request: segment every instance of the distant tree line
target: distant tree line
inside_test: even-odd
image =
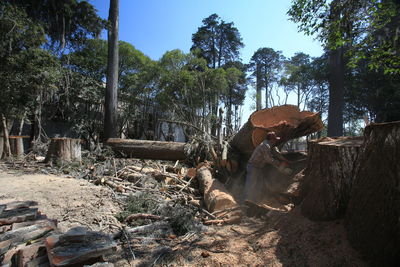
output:
[[[152,60],[127,42],[119,41],[117,126],[115,130],[117,135],[131,138],[163,139],[170,140],[173,132],[172,122],[181,123],[188,137],[200,131],[216,137],[218,126],[225,129],[225,137],[234,134],[242,123],[241,111],[248,88],[255,87],[255,108],[259,109],[287,103],[289,95],[294,95],[300,108],[320,112],[324,118],[330,115],[340,116],[339,120],[327,121],[336,127],[338,122],[345,126],[346,134],[354,133],[358,120],[367,115],[369,121],[381,122],[400,119],[399,38],[392,37],[399,33],[399,4],[395,1],[332,1],[329,5],[323,1],[293,1],[289,14],[290,18],[299,24],[300,29],[310,34],[316,34],[323,42],[327,53],[315,59],[300,51],[290,58],[285,58],[280,51],[265,47],[254,52],[250,62],[243,62],[240,58],[240,50],[244,45],[239,31],[232,22],[225,22],[215,13],[203,20],[202,24],[192,36],[192,49],[187,53],[177,50],[168,51],[158,60]],[[99,17],[94,7],[86,1],[70,0],[8,0],[0,2],[0,102],[1,128],[9,131],[12,124],[17,125],[20,133],[24,124],[30,124],[32,145],[43,140],[42,125],[44,121],[57,121],[68,122],[87,144],[98,144],[104,135],[104,111],[108,47],[106,41],[98,38],[102,30],[111,25]],[[161,122],[169,121],[167,132],[159,131]],[[331,107],[342,108],[340,113]],[[367,21],[361,23],[366,15]]]

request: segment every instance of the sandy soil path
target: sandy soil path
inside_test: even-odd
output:
[[[93,230],[101,230],[110,233],[113,229],[112,224],[116,221],[112,215],[118,213],[120,209],[116,201],[113,200],[113,194],[111,190],[102,186],[96,186],[84,180],[49,175],[31,174],[11,174],[6,172],[0,171],[0,204],[15,201],[33,200],[38,202],[39,211],[45,214],[52,219],[57,219],[60,230],[65,231],[74,226],[86,226]]]
[[[127,262],[127,255],[121,247],[115,255],[114,266],[292,266],[367,266],[350,246],[346,238],[342,221],[324,222],[313,222],[302,216],[298,208],[286,214],[276,214],[264,219],[246,218],[238,225],[217,226],[209,227],[203,232],[195,234],[190,233],[179,238],[154,240],[150,239],[134,239],[131,243],[137,256],[136,260]],[[94,230],[112,232],[116,230],[113,225],[116,219],[112,216],[119,212],[120,208],[112,191],[106,187],[94,185],[84,180],[47,175],[27,174],[19,174],[0,171],[0,204],[16,200],[33,200],[39,202],[39,209],[50,218],[58,220],[60,230],[65,231],[74,226],[86,226]]]

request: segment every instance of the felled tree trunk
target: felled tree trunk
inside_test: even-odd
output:
[[[354,182],[348,207],[345,219],[345,223],[347,230],[347,235],[351,244],[363,254],[366,258],[370,260],[371,266],[397,266],[400,262],[400,166],[400,122],[395,122],[391,123],[373,124],[366,127],[364,133],[365,141],[361,149],[360,154],[359,163],[355,175]]]
[[[111,147],[113,151],[124,157],[129,157],[147,159],[172,160],[182,160],[187,158],[184,151],[185,143],[175,142],[151,141],[145,140],[123,139],[115,138],[111,138],[107,140],[107,145]]]
[[[359,151],[363,141],[361,137],[349,138],[342,137],[333,139],[329,138],[309,142],[308,147],[308,154],[309,158],[301,188],[303,200],[301,209],[303,214],[313,220],[331,220],[340,218],[344,216],[349,201],[351,188],[354,180],[354,173]]]
[[[23,137],[21,136],[10,136],[9,139],[11,154],[16,157],[18,158],[23,156],[24,154]]]
[[[80,139],[62,138],[52,138],[45,160],[45,162],[57,161],[58,160],[62,162],[81,161],[81,148]]]
[[[255,147],[265,139],[267,132],[274,131],[281,138],[280,143],[312,133],[323,130],[323,124],[320,118],[319,113],[315,113],[307,111],[300,111],[297,106],[289,105],[284,105],[256,111],[252,114],[247,122],[234,137],[230,144],[231,147],[240,152],[244,156],[246,160],[250,157]]]
[[[226,209],[231,208],[237,206],[237,204],[233,197],[228,192],[223,184],[217,180],[213,179],[212,175],[210,171],[207,167],[204,166],[197,170],[197,178],[199,182],[201,191],[204,195],[204,201],[208,210],[208,211],[212,212]]]

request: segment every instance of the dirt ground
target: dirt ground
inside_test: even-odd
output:
[[[312,222],[301,215],[297,207],[287,214],[273,213],[263,218],[244,218],[239,225],[216,226],[204,227],[201,232],[192,232],[180,237],[171,236],[165,239],[146,239],[134,238],[127,244],[121,245],[117,251],[109,260],[114,262],[116,266],[367,266],[347,242],[344,229],[341,221],[325,222]],[[103,186],[96,186],[82,179],[67,178],[47,175],[29,174],[20,174],[10,171],[0,171],[0,204],[16,200],[33,200],[39,202],[39,210],[44,213],[50,218],[58,220],[58,225],[62,232],[74,226],[85,226],[93,230],[99,230],[109,233],[118,231],[118,222],[114,217],[121,209],[115,194],[110,189]]]

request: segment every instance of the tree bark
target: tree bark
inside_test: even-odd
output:
[[[108,51],[107,74],[107,81],[105,99],[105,110],[104,133],[104,137],[106,141],[109,138],[117,137],[117,113],[118,101],[117,97],[118,77],[118,50],[119,17],[119,0],[110,0],[109,19],[110,24],[108,32]]]
[[[257,111],[262,109],[261,103],[262,97],[261,91],[262,87],[261,69],[260,64],[261,63],[255,63],[257,64],[256,69],[256,109]]]
[[[62,138],[52,138],[45,160],[45,162],[53,162],[57,161],[66,162],[81,161],[81,148],[80,139]]]
[[[107,140],[107,145],[111,147],[116,154],[117,152],[120,156],[147,159],[172,160],[182,160],[187,158],[185,154],[185,147],[186,143],[154,141],[142,140],[112,138]]]
[[[233,197],[229,194],[224,185],[217,180],[213,179],[212,175],[210,171],[207,167],[204,166],[197,170],[197,178],[199,182],[201,191],[204,195],[204,201],[208,211],[212,212],[226,209],[231,208],[237,206],[237,204]]]
[[[373,124],[366,127],[364,133],[364,137],[365,141],[361,149],[359,161],[355,175],[354,182],[348,207],[345,219],[345,225],[350,243],[363,254],[366,258],[370,260],[371,266],[397,266],[400,261],[400,224],[399,224],[400,212],[400,121],[391,123]]]
[[[21,136],[10,136],[9,138],[11,154],[16,157],[19,158],[23,156],[24,154],[23,137]]]
[[[343,46],[335,50],[331,51],[329,55],[330,70],[329,87],[329,98],[328,121],[328,137],[337,137],[343,135],[343,120],[344,98],[344,70],[345,66],[343,56],[344,50]]]
[[[332,220],[342,218],[346,211],[350,197],[350,193],[354,179],[354,173],[357,160],[363,140],[360,136],[353,138],[323,138],[322,140],[310,141],[308,144],[308,153],[309,159],[301,187],[301,196],[303,200],[301,208],[302,213],[309,218],[315,220]]]
[[[6,158],[11,156],[11,149],[9,139],[9,135],[8,130],[6,117],[5,117],[3,113],[1,117],[2,123],[3,133],[4,147],[3,154],[3,158]]]
[[[263,141],[268,131],[275,131],[277,135],[281,138],[280,143],[283,143],[291,139],[299,137],[322,130],[323,128],[323,124],[320,118],[319,113],[315,113],[307,111],[300,112],[299,107],[292,105],[283,105],[254,112],[250,117],[248,121],[238,132],[230,143],[231,146],[242,154],[246,160],[250,157],[255,147]]]
[[[2,131],[0,133],[0,159],[2,159],[4,147],[4,135]]]

